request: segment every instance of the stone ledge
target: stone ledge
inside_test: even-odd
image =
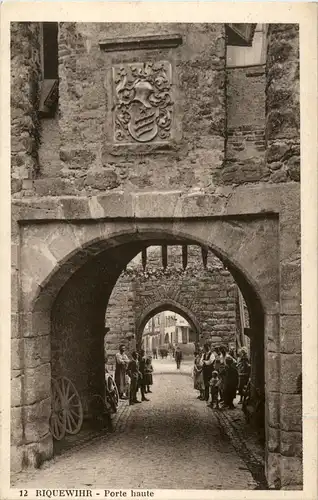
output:
[[[133,37],[122,37],[115,39],[106,39],[99,41],[99,47],[106,52],[128,51],[131,50],[159,49],[168,48],[173,48],[177,47],[182,44],[182,36],[178,34],[158,34],[154,35],[143,36]]]
[[[111,218],[163,218],[218,217],[234,215],[263,215],[267,213],[278,214],[286,207],[284,201],[287,197],[299,195],[299,183],[289,183],[284,185],[271,185],[228,187],[217,187],[213,193],[172,191],[161,191],[126,193],[122,191],[116,191],[91,197],[56,197],[32,198],[21,200],[13,199],[12,204],[15,220],[19,221],[64,220],[97,220]]]

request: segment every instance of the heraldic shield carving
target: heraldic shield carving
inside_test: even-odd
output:
[[[170,140],[173,104],[171,98],[171,66],[169,62],[157,62],[155,63],[131,63],[113,67],[114,117],[114,140],[119,143],[129,143],[134,142],[145,143],[151,141],[165,141]]]

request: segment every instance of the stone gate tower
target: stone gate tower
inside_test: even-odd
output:
[[[86,23],[54,23],[12,23],[11,30],[12,209],[12,469],[38,465],[53,456],[53,441],[49,429],[51,394],[51,374],[58,364],[61,375],[67,371],[86,405],[92,391],[101,390],[104,375],[103,344],[106,307],[116,281],[129,261],[149,245],[197,245],[216,254],[229,270],[242,291],[250,314],[251,345],[255,363],[262,359],[266,408],[266,475],[271,488],[300,488],[302,483],[301,397],[297,383],[301,370],[299,169],[299,54],[297,25],[280,24],[265,26],[212,24]],[[59,357],[52,348],[57,332],[65,337],[65,349]]]

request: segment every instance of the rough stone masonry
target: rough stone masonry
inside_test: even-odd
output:
[[[197,343],[203,338],[209,338],[213,344],[223,344],[236,343],[237,323],[237,302],[238,292],[237,287],[229,271],[225,269],[221,261],[210,252],[204,265],[199,247],[189,246],[187,250],[187,266],[183,268],[181,247],[167,247],[167,267],[163,268],[160,247],[148,247],[147,252],[146,265],[144,270],[140,255],[130,262],[119,278],[110,297],[106,313],[106,327],[110,329],[105,338],[105,346],[109,365],[113,365],[112,361],[121,342],[127,344],[127,339],[132,333],[135,337],[135,342],[140,345],[142,333],[146,322],[159,310],[171,308],[180,314],[184,314],[186,319],[192,323]]]
[[[70,375],[84,400],[101,385],[103,377],[103,337],[106,306],[116,281],[129,261],[150,244],[191,244],[203,246],[215,252],[232,274],[241,289],[250,312],[251,350],[264,358],[266,447],[266,476],[271,488],[293,489],[302,487],[301,395],[298,382],[301,370],[299,151],[299,42],[297,25],[272,24],[267,27],[267,63],[256,68],[226,68],[227,36],[224,24],[62,23],[57,26],[58,74],[58,112],[43,116],[41,109],[45,76],[43,71],[42,28],[40,23],[13,23],[11,28],[12,208],[12,394],[11,458],[13,470],[36,466],[53,456],[53,443],[49,428],[51,393],[51,375],[58,367],[51,343],[57,330],[65,336],[70,364],[74,369]],[[72,349],[73,338],[82,347],[77,365],[86,367],[83,372],[76,371]]]

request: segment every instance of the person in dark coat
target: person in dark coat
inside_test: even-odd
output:
[[[180,369],[181,362],[183,357],[182,352],[179,346],[177,346],[175,352],[175,359],[177,367],[177,369]]]
[[[235,400],[238,383],[238,373],[235,361],[230,357],[226,357],[225,362],[224,385],[223,394],[224,408],[228,408],[231,409],[235,408],[233,402],[234,398]]]
[[[145,351],[141,348],[139,355],[139,370],[140,374],[138,384],[139,389],[140,387],[141,396],[141,400],[144,401],[148,401],[150,400],[145,397],[145,372],[146,360]]]
[[[152,359],[151,357],[147,357],[145,367],[144,373],[144,377],[145,393],[152,393],[151,389],[150,388],[153,384],[153,372]]]
[[[126,377],[126,370],[129,362],[129,358],[126,354],[126,349],[124,344],[120,344],[119,351],[115,357],[116,362],[115,373],[115,381],[118,391],[120,399],[127,399],[126,392],[127,388]]]
[[[240,352],[240,356],[237,367],[238,369],[238,375],[239,379],[238,388],[240,399],[239,404],[242,404],[245,388],[248,382],[250,375],[251,368],[250,365],[248,357],[246,348],[243,347]]]
[[[138,356],[136,352],[134,352],[136,351],[132,352],[132,360],[129,362],[127,370],[127,374],[128,374],[131,380],[130,389],[129,400],[129,404],[132,405],[141,402],[137,400],[138,382],[140,376],[139,367]]]

